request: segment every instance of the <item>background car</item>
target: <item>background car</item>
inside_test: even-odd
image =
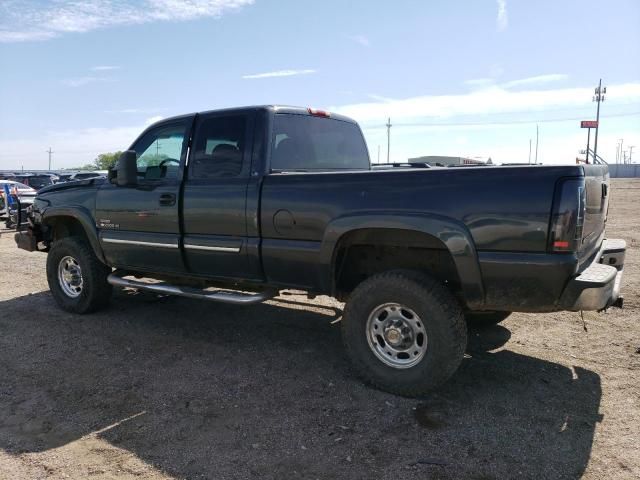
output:
[[[5,198],[4,185],[7,185],[11,191],[15,188],[17,191],[18,197],[23,206],[31,205],[37,193],[35,189],[22,183],[10,180],[0,180],[0,218],[7,218],[9,214],[7,207],[7,199]]]

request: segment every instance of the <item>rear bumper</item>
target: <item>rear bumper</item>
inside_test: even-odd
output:
[[[561,308],[565,310],[580,311],[602,310],[615,304],[620,304],[620,288],[624,264],[626,248],[626,242],[621,239],[609,239],[604,241],[601,251],[592,264],[569,282],[563,291],[560,301]]]

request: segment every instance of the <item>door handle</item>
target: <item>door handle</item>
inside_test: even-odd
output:
[[[173,193],[164,193],[160,195],[160,205],[163,206],[171,206],[175,205],[176,201],[176,195]]]

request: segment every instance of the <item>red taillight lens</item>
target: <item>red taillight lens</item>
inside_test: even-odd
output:
[[[307,109],[309,114],[315,116],[328,118],[330,117],[330,113],[326,111],[317,109],[309,108]]]
[[[582,241],[586,205],[584,177],[578,178],[568,178],[562,179],[557,183],[553,204],[549,235],[549,250],[553,252],[574,252],[578,250]]]

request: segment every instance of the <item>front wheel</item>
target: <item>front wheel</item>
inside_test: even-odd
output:
[[[462,360],[467,341],[467,333],[462,310],[453,295],[435,279],[421,273],[408,271],[392,271],[374,275],[363,282],[352,292],[345,308],[342,324],[342,334],[346,350],[356,369],[365,380],[382,390],[406,396],[417,396],[430,392],[442,384],[455,372]]]
[[[67,311],[75,313],[89,313],[104,307],[108,304],[112,291],[112,287],[107,281],[107,277],[111,271],[109,267],[100,262],[91,248],[83,239],[76,237],[66,237],[55,242],[47,256],[47,279],[52,295],[60,307]]]

